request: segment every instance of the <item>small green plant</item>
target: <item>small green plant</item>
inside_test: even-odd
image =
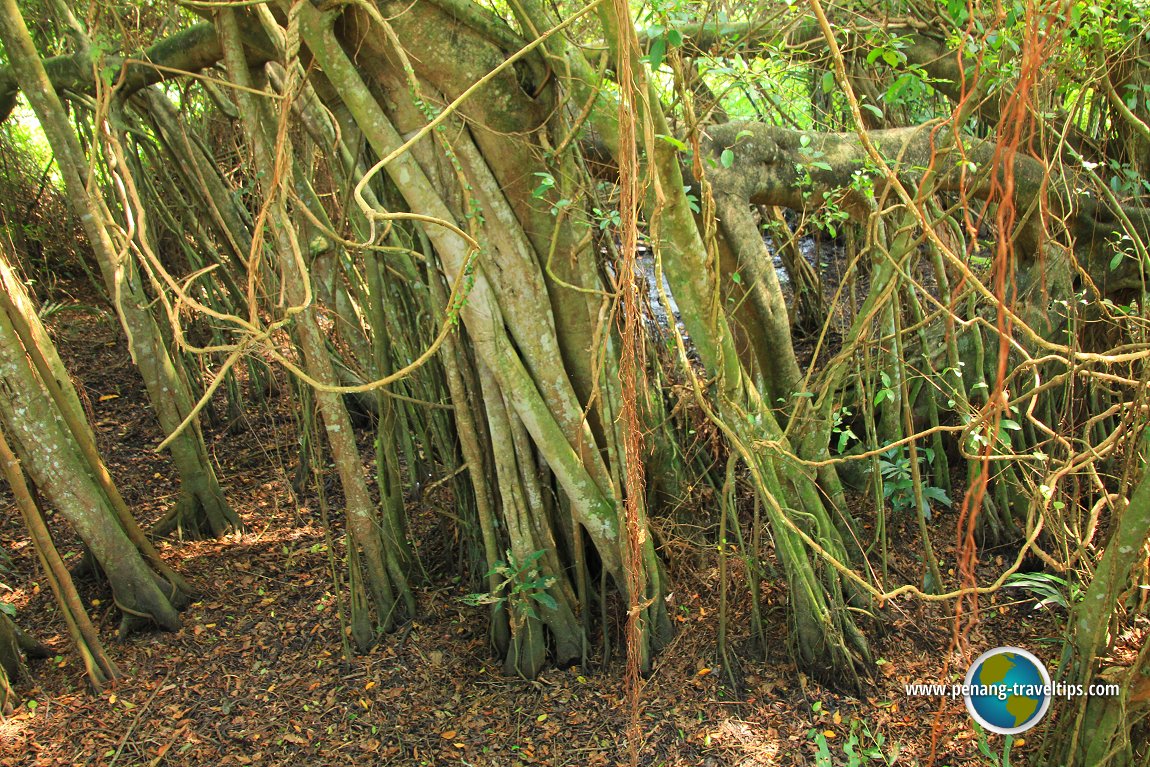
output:
[[[845,421],[853,415],[852,411],[844,406],[835,409],[832,413],[832,433],[837,454],[843,455],[852,442],[860,442],[859,438]]]
[[[850,734],[843,748],[851,764],[855,764],[854,759],[859,758],[858,764],[862,764],[864,759],[886,765],[895,765],[902,747],[897,743],[892,743],[888,746],[885,735],[880,731],[872,731],[866,722],[859,720],[853,720]]]
[[[986,764],[992,767],[1010,767],[1010,753],[1014,739],[1012,735],[1004,735],[1001,756],[992,749],[986,731],[976,723],[974,727],[978,735],[978,750],[986,759]]]
[[[795,188],[800,189],[804,200],[809,199],[812,193],[814,182],[812,171],[816,170],[829,172],[833,169],[826,160],[825,152],[812,145],[812,138],[810,134],[804,133],[799,136],[799,152],[802,162],[796,162],[793,167],[796,175]]]
[[[874,764],[895,765],[901,752],[901,746],[895,742],[889,744],[881,731],[873,731],[865,721],[855,719],[851,722],[849,734],[842,745],[843,758],[836,761],[849,767],[861,767]],[[816,744],[816,756],[815,763],[817,767],[830,767],[836,763],[831,751],[830,744],[825,734],[813,727],[808,733],[808,738]]]
[[[538,550],[526,556],[522,562],[517,562],[510,551],[506,551],[507,561],[497,561],[485,577],[497,576],[503,580],[491,591],[469,594],[461,599],[466,603],[474,606],[494,604],[504,604],[516,618],[537,617],[534,608],[535,602],[549,609],[557,609],[558,605],[554,599],[547,591],[555,582],[555,577],[541,574],[537,564],[546,551]]]
[[[691,186],[684,186],[684,191],[686,199],[691,210],[696,214],[701,213],[701,209],[699,199],[695,194],[691,193]]]
[[[874,399],[874,405],[877,406],[886,401],[895,401],[895,391],[889,374],[884,371],[880,371],[881,386],[878,387]]]
[[[595,217],[599,229],[604,231],[610,228],[617,229],[621,227],[621,215],[618,210],[613,209],[609,210],[604,210],[597,207],[593,207],[592,211]]]
[[[542,200],[546,200],[552,191],[558,189],[557,182],[554,176],[548,172],[537,172],[532,174],[540,179],[539,183],[532,193],[533,198]],[[571,205],[572,201],[566,198],[562,198],[553,202],[550,211],[552,216],[558,216],[559,212],[564,208]]]
[[[1017,572],[1008,577],[1004,585],[1010,588],[1016,588],[1024,590],[1037,600],[1034,610],[1056,605],[1068,611],[1073,603],[1080,602],[1084,595],[1078,583],[1069,581],[1052,573],[1038,572],[1023,573]]]
[[[879,459],[879,467],[883,480],[883,494],[895,513],[914,511],[915,506],[914,490],[909,456],[902,449],[896,448],[884,452]],[[931,510],[928,498],[949,508],[953,503],[942,488],[924,485],[921,489],[922,510],[929,521],[931,517]],[[931,448],[919,448],[919,463],[933,464],[935,454]]]
[[[40,320],[47,321],[56,315],[66,311],[72,311],[92,315],[98,314],[99,310],[95,307],[85,304],[78,304],[61,301],[49,300],[42,304],[39,308],[37,313]]]
[[[981,428],[970,432],[968,442],[968,450],[973,453],[977,452],[984,446],[991,444],[1008,447],[1012,445],[1011,432],[1022,432],[1022,425],[1016,420],[1004,417],[999,419],[997,430],[992,437],[993,424],[986,422]],[[971,391],[989,388],[985,382],[981,381],[971,386]],[[1016,406],[1011,406],[1010,411],[1017,416],[1018,410]]]
[[[1136,168],[1129,164],[1111,160],[1107,164],[1112,172],[1108,180],[1108,184],[1113,192],[1122,199],[1135,199],[1150,192],[1150,182],[1143,178]]]
[[[799,152],[802,162],[794,163],[794,170],[796,175],[795,188],[800,189],[804,200],[810,200],[814,194],[814,171],[832,172],[832,167],[827,161],[825,152],[813,145],[811,135],[803,133],[799,138]],[[841,189],[822,191],[820,205],[815,206],[810,218],[812,224],[833,238],[838,236],[840,227],[849,220],[850,214],[839,205],[843,193]]]

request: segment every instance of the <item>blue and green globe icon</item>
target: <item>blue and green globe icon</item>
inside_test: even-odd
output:
[[[1047,712],[1051,702],[1051,679],[1043,663],[1031,653],[1021,648],[1007,646],[992,649],[979,656],[969,669],[965,679],[965,702],[970,715],[987,730],[1001,734],[1018,734],[1035,726]]]

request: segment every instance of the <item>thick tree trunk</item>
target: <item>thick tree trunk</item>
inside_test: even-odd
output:
[[[124,529],[104,490],[93,477],[90,465],[55,406],[55,401],[30,364],[24,348],[5,312],[0,312],[0,382],[4,395],[0,397],[0,418],[22,457],[24,466],[40,491],[71,523],[103,569],[112,587],[115,601],[126,617],[122,628],[125,632],[141,618],[151,619],[164,629],[175,630],[180,626],[177,609],[184,604],[185,595],[179,587],[156,574],[150,567]]]
[[[15,690],[15,684],[27,682],[31,677],[24,657],[43,658],[51,656],[51,650],[38,642],[20,629],[4,611],[0,611],[0,715],[7,715],[21,701]]]
[[[385,169],[413,211],[475,230],[486,257],[473,265],[469,243],[449,226],[431,224],[424,228],[452,283],[466,287],[466,300],[459,311],[480,359],[490,370],[501,400],[562,486],[576,521],[588,534],[618,586],[624,587],[616,479],[605,460],[613,460],[614,423],[600,416],[597,403],[586,418],[583,397],[592,403],[595,393],[598,305],[571,283],[591,292],[600,289],[583,256],[590,241],[551,213],[551,202],[534,200],[531,171],[535,166],[503,129],[519,131],[540,112],[514,79],[502,75],[489,86],[498,94],[466,102],[463,110],[476,119],[473,135],[458,122],[448,139],[437,138],[389,161]],[[403,144],[393,120],[414,128],[426,120],[406,99],[376,96],[363,73],[386,92],[401,93],[412,87],[387,42],[366,15],[345,18],[338,28],[358,55],[357,68],[352,66],[329,20],[306,6],[300,13],[302,35],[333,88],[350,111],[377,156],[388,156]],[[485,72],[491,45],[428,4],[396,17],[390,22],[409,47],[435,52],[438,38],[455,26],[457,55],[445,59],[421,56],[412,63],[428,89],[458,94]],[[533,480],[506,471],[500,482],[516,482],[535,530],[533,547],[557,537],[531,500]],[[582,644],[568,620],[557,615],[546,617],[560,655],[566,657]],[[520,529],[520,512],[509,496],[502,498],[507,530]],[[519,457],[507,467],[532,465],[531,448],[521,440],[512,440]],[[566,577],[556,558],[543,569],[566,592]],[[467,179],[471,211],[457,192],[460,174]],[[666,620],[653,620],[649,625],[662,637]],[[646,580],[661,590],[661,580],[654,575]],[[652,601],[662,609],[662,592]],[[453,169],[438,152],[449,154]]]
[[[58,428],[54,433],[74,451],[85,474],[101,497],[101,503],[143,557],[170,588],[177,602],[190,591],[188,585],[163,562],[136,524],[97,451],[95,439],[74,387],[22,284],[9,266],[6,255],[0,247],[0,330],[11,343],[7,350],[19,375],[10,383],[13,390],[40,392],[47,397],[32,394],[33,400]],[[85,636],[80,645],[94,686],[99,687],[103,680],[117,675],[114,665],[106,659],[95,633],[87,624],[87,619],[48,534],[28,492],[21,492],[25,479],[14,455],[8,455],[8,443],[0,437],[5,473],[12,488],[57,597],[66,614],[74,612],[68,625]],[[18,428],[25,428],[31,415],[13,405],[12,413],[23,422]]]
[[[1066,682],[1087,687],[1096,681],[1096,660],[1105,654],[1116,638],[1110,634],[1114,613],[1125,609],[1121,602],[1133,573],[1145,560],[1145,548],[1150,537],[1150,473],[1146,473],[1118,513],[1117,525],[1081,601],[1075,606],[1071,620],[1075,661],[1069,668]],[[1122,699],[1099,696],[1072,698],[1066,702],[1063,716],[1074,718],[1048,735],[1044,748],[1051,764],[1112,765],[1116,767],[1140,763],[1150,756],[1145,740],[1132,732],[1143,720],[1150,702],[1150,640],[1147,640],[1135,663],[1109,682],[1119,679],[1123,689]],[[1146,455],[1150,437],[1144,434],[1142,456]]]
[[[4,430],[0,427],[0,473],[6,480],[19,508],[37,555],[64,619],[74,645],[80,654],[92,688],[98,693],[106,682],[120,676],[117,667],[106,654],[97,632],[90,620],[75,587],[70,574],[56,549],[40,509],[35,504],[21,468],[4,435]]]

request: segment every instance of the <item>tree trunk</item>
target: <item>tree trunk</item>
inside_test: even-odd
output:
[[[1121,680],[1121,697],[1085,696],[1069,699],[1062,714],[1069,721],[1048,735],[1044,748],[1051,764],[1112,765],[1116,767],[1142,763],[1149,755],[1146,739],[1135,734],[1135,727],[1144,727],[1144,717],[1150,701],[1150,640],[1146,640],[1135,664],[1105,681]],[[1115,529],[1081,601],[1075,606],[1071,620],[1073,636],[1074,660],[1066,675],[1067,683],[1088,686],[1097,680],[1096,660],[1106,654],[1116,637],[1111,635],[1114,617],[1126,609],[1122,602],[1132,574],[1145,560],[1145,548],[1150,536],[1150,473],[1146,473],[1120,508]],[[1150,437],[1144,432],[1141,453],[1144,458],[1150,448]]]
[[[181,579],[161,577],[141,555],[142,537],[126,525],[98,478],[107,475],[102,465],[94,468],[67,423],[69,416],[61,413],[55,397],[31,363],[30,356],[42,357],[38,349],[26,349],[6,310],[0,312],[0,389],[0,420],[14,443],[26,469],[40,491],[71,523],[107,575],[118,607],[125,613],[121,631],[125,633],[141,619],[150,619],[165,629],[174,630],[180,626],[177,610],[187,599]]]

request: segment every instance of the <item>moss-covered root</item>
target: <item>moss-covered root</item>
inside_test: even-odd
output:
[[[211,485],[191,489],[185,481],[176,503],[152,529],[152,535],[160,537],[175,534],[181,538],[196,540],[222,537],[229,532],[243,528],[238,516],[231,508],[221,492],[213,490]]]
[[[25,659],[27,657],[39,658],[48,657],[51,653],[49,649],[18,628],[7,614],[0,612],[0,713],[8,714],[19,702],[19,698],[14,689],[14,684],[28,680],[30,676]]]

